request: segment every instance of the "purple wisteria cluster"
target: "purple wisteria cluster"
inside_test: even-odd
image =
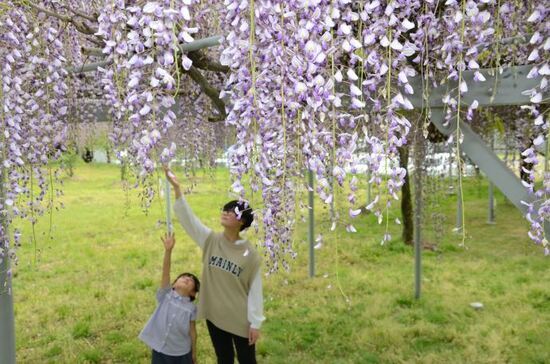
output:
[[[211,85],[224,87],[220,97],[227,105],[226,127],[235,131],[236,141],[230,151],[233,190],[243,199],[260,206],[263,240],[270,271],[288,267],[288,257],[294,257],[293,234],[299,186],[303,185],[306,169],[316,174],[315,190],[322,201],[330,206],[332,224],[355,232],[354,220],[364,208],[372,211],[378,223],[387,222],[382,244],[389,240],[390,204],[397,199],[407,171],[392,162],[409,139],[412,94],[420,94],[427,102],[430,87],[453,80],[457,86],[443,95],[448,123],[469,123],[480,104],[475,100],[466,105],[463,97],[473,85],[466,83],[463,72],[474,72],[474,82],[487,82],[479,69],[529,64],[534,66],[528,77],[540,77],[540,85],[524,92],[532,102],[522,109],[530,115],[532,142],[521,152],[529,179],[525,184],[538,200],[529,206],[530,237],[549,250],[543,227],[549,216],[548,198],[550,177],[545,176],[542,189],[535,189],[536,152],[548,138],[548,117],[540,106],[548,93],[549,5],[547,1],[514,2],[491,0],[363,0],[226,0],[90,1],[36,1],[32,3],[10,1],[0,8],[0,64],[2,75],[1,153],[4,184],[1,217],[9,224],[10,216],[38,216],[49,180],[42,168],[63,149],[66,142],[66,122],[70,112],[82,107],[78,92],[112,108],[113,124],[111,139],[121,158],[137,168],[142,183],[155,169],[157,162],[166,163],[183,150],[186,159],[211,161],[224,132],[205,121],[212,107],[197,85],[188,76],[195,66],[180,46],[202,37],[224,33],[222,46],[203,53],[219,56],[221,63],[231,69],[225,80],[204,71]],[[377,192],[367,206],[361,206],[356,196],[359,178],[353,160],[359,151],[366,154],[370,182]],[[99,83],[88,82],[86,77],[68,79],[64,67],[102,59],[93,48],[97,46],[107,62],[99,72]],[[413,89],[409,79],[422,76],[424,89]],[[461,136],[458,129],[454,139],[459,153]],[[4,227],[0,239],[7,246],[7,234]],[[153,190],[146,182],[146,194],[150,200]],[[426,131],[430,120],[427,116],[421,126]],[[338,206],[344,194],[348,202],[346,206]],[[97,20],[92,14],[101,8]]]
[[[543,21],[548,6],[526,7],[506,2],[451,0],[445,2],[404,0],[350,2],[346,1],[238,1],[226,0],[222,11],[225,28],[232,29],[225,38],[221,60],[232,69],[225,92],[232,101],[227,123],[237,128],[237,142],[233,151],[232,170],[235,190],[245,199],[244,176],[249,173],[253,192],[261,187],[263,196],[264,240],[273,268],[277,270],[277,259],[289,252],[293,219],[286,217],[295,204],[294,191],[297,181],[303,177],[302,169],[312,169],[317,177],[317,193],[326,204],[333,204],[338,187],[349,181],[349,215],[352,219],[362,211],[356,205],[357,178],[346,173],[354,152],[365,143],[371,183],[378,186],[378,193],[366,208],[373,211],[379,222],[389,221],[390,201],[398,199],[406,171],[390,161],[398,156],[398,148],[406,145],[411,124],[403,110],[413,109],[408,95],[419,92],[427,101],[430,87],[452,79],[459,86],[443,96],[449,122],[468,122],[479,105],[476,99],[466,106],[462,98],[470,87],[462,76],[465,71],[474,72],[474,82],[486,82],[480,68],[513,66],[519,62],[538,63],[543,76],[549,70],[543,54],[547,49],[548,24]],[[510,49],[500,45],[501,41],[535,29],[529,45],[519,44]],[[548,83],[544,77],[539,88],[532,91],[532,103],[540,102]],[[408,79],[421,74],[425,81],[426,89],[413,89]],[[538,232],[545,217],[543,208],[531,217],[538,220]],[[336,210],[332,216],[334,222],[343,222]],[[454,138],[458,150],[462,137],[458,133]],[[356,231],[352,223],[346,223],[347,231]],[[544,140],[547,130],[543,132],[536,142]],[[535,115],[537,123],[543,123],[542,116]],[[387,232],[382,242],[392,238]]]
[[[261,214],[265,247],[270,271],[288,267],[287,257],[296,255],[292,247],[296,200],[296,187],[303,183],[304,169],[311,169],[317,176],[317,190],[323,201],[330,202],[333,198],[332,182],[343,184],[345,173],[338,159],[347,154],[343,149],[353,150],[355,139],[339,133],[346,120],[334,112],[334,83],[328,59],[336,50],[331,32],[335,23],[329,20],[338,15],[329,1],[317,1],[309,3],[298,1],[260,1],[244,2],[226,1],[223,20],[226,28],[233,29],[225,38],[221,61],[232,69],[225,91],[232,101],[226,124],[237,127],[237,141],[231,152],[231,169],[234,179],[233,189],[245,200],[244,176],[249,173],[252,191],[262,190],[263,207]]]
[[[0,97],[2,104],[0,122],[2,132],[0,138],[0,172],[2,187],[2,195],[0,201],[0,260],[8,253],[15,259],[15,249],[19,244],[19,231],[8,231],[14,217],[28,218],[33,225],[46,209],[52,209],[54,185],[58,174],[48,166],[49,162],[57,159],[65,148],[67,104],[66,95],[68,88],[65,82],[66,73],[65,68],[64,47],[60,37],[62,24],[56,19],[50,18],[42,14],[35,15],[29,14],[18,4],[8,1],[8,8],[0,10],[0,54],[1,84]],[[10,243],[10,232],[14,243]]]
[[[197,28],[191,26],[192,20],[191,16],[195,0],[147,2],[142,6],[137,3],[129,5],[124,1],[107,1],[99,17],[99,30],[97,34],[105,39],[104,53],[108,56],[107,60],[112,61],[113,66],[104,70],[103,82],[105,91],[114,108],[114,129],[112,135],[112,141],[117,148],[124,149],[135,161],[141,169],[140,176],[145,177],[154,171],[156,160],[165,163],[172,159],[176,150],[176,143],[165,146],[159,151],[159,146],[171,127],[178,121],[174,106],[176,102],[175,98],[183,87],[181,69],[188,71],[192,64],[191,60],[179,50],[180,43],[188,43],[194,40],[192,34],[197,32]]]
[[[414,108],[406,96],[415,92],[409,84],[409,78],[417,74],[412,64],[420,48],[412,42],[413,37],[407,35],[415,28],[413,15],[420,10],[420,2],[411,1],[407,2],[400,1],[382,2],[366,2],[356,9],[356,13],[350,11],[345,19],[350,23],[351,30],[345,27],[340,27],[346,36],[342,49],[349,54],[350,60],[346,75],[349,81],[349,92],[352,107],[360,111],[365,117],[356,119],[362,131],[362,137],[367,145],[368,156],[367,161],[371,176],[369,182],[377,187],[378,193],[366,207],[373,212],[379,223],[386,220],[386,230],[382,243],[392,239],[388,231],[389,211],[391,201],[399,199],[398,193],[403,183],[406,171],[394,163],[388,162],[398,157],[398,149],[407,143],[407,138],[411,125],[408,119],[400,111]]]
[[[545,154],[547,159],[550,152],[548,141],[549,122],[547,113],[541,113],[540,106],[544,99],[544,95],[548,95],[549,89],[550,63],[549,59],[550,47],[550,23],[547,19],[550,9],[549,4],[540,3],[536,6],[526,21],[532,27],[533,32],[529,40],[530,51],[527,60],[535,65],[531,70],[528,77],[540,76],[541,80],[540,84],[534,89],[525,91],[533,105],[527,108],[534,119],[534,127],[533,146],[526,149],[521,155],[532,162],[533,169],[527,171],[531,182],[526,187],[537,196],[535,202],[528,206],[529,210],[527,218],[531,225],[529,235],[532,240],[543,246],[545,255],[550,255],[550,246],[544,232],[544,226],[550,222],[550,171],[545,170],[542,187],[536,191],[534,186],[535,180],[535,168],[538,161],[532,148],[546,147]]]

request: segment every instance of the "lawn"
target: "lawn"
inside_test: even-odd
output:
[[[439,214],[445,217],[439,227],[444,233],[437,250],[423,252],[422,297],[414,300],[413,251],[399,240],[400,226],[391,222],[390,227],[394,241],[380,246],[384,226],[377,225],[372,215],[361,215],[356,223],[357,233],[349,235],[342,226],[331,232],[326,209],[318,203],[316,233],[325,236],[322,247],[316,250],[316,277],[308,278],[307,224],[298,217],[295,245],[298,256],[291,263],[292,270],[264,277],[265,313],[267,317],[257,349],[259,363],[550,363],[550,260],[527,237],[527,223],[513,206],[497,192],[496,225],[487,224],[487,182],[473,179],[465,181],[466,247],[460,247],[461,237],[452,232],[455,218],[456,197],[439,192]],[[164,231],[164,204],[157,199],[145,214],[140,206],[140,197],[136,191],[126,192],[121,186],[119,169],[112,165],[78,164],[73,178],[64,178],[64,209],[54,212],[50,235],[50,217],[43,217],[36,228],[36,242],[32,241],[29,224],[20,222],[24,235],[13,282],[18,363],[149,363],[149,349],[136,337],[155,307],[154,293],[159,283],[163,250],[159,237]],[[228,171],[221,169],[207,173],[201,171],[193,178],[197,183],[187,196],[190,205],[207,226],[219,229],[218,210],[230,197]],[[176,223],[175,228],[177,240],[172,267],[173,275],[183,271],[201,272],[200,251]],[[201,364],[216,363],[204,322],[198,322],[198,357]],[[474,310],[470,302],[483,302],[483,309]],[[399,215],[397,205],[390,215],[392,220]],[[258,237],[248,232],[248,239],[258,243]],[[336,207],[343,210],[347,208],[339,199]]]

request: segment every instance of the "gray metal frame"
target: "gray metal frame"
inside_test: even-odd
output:
[[[450,90],[457,90],[459,84],[455,81],[451,81],[435,88],[429,89],[429,98],[427,106],[422,98],[422,93],[418,92],[408,98],[416,109],[429,108],[431,115],[430,119],[440,132],[446,135],[456,134],[458,124],[463,137],[460,148],[487,176],[490,181],[526,216],[527,208],[522,202],[533,203],[535,199],[522,184],[520,180],[481,138],[470,127],[465,121],[457,123],[456,114],[445,123],[445,104],[442,97]],[[467,107],[475,100],[479,102],[479,107],[530,104],[530,99],[528,95],[522,95],[523,91],[535,88],[540,84],[540,76],[535,78],[526,78],[533,66],[518,66],[506,68],[501,72],[495,69],[487,69],[479,70],[487,80],[483,82],[474,82],[474,71],[464,71],[463,76],[469,87],[469,91],[461,96],[461,107],[465,112]],[[415,218],[415,297],[420,298],[421,280],[421,243],[420,222]],[[424,89],[423,81],[419,76],[410,80],[412,88],[418,91]],[[550,225],[546,221],[544,225],[545,234],[550,237]],[[544,99],[548,100],[548,95],[544,95]]]

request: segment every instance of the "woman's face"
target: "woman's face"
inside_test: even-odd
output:
[[[221,215],[221,225],[227,228],[236,228],[240,230],[240,228],[243,224],[241,220],[238,219],[236,214],[235,211],[231,210],[222,210]]]

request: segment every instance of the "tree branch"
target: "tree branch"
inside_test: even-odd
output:
[[[89,35],[95,35],[97,29],[91,27],[87,24],[83,22],[78,21],[68,16],[62,15],[52,11],[44,8],[29,1],[28,5],[32,8],[39,12],[42,12],[47,15],[58,19],[65,22],[73,24],[78,31],[84,34]]]
[[[225,119],[227,115],[225,109],[225,104],[219,97],[220,91],[214,87],[210,85],[208,81],[200,72],[195,66],[191,66],[191,68],[187,71],[183,71],[186,73],[196,82],[204,93],[210,98],[213,103],[219,114],[217,118],[212,118],[208,120],[212,121],[219,121]]]
[[[30,2],[28,3],[27,3],[30,7],[49,16],[51,16],[63,21],[67,22],[71,22],[71,20],[68,16],[64,16],[44,8],[31,2]]]
[[[96,71],[99,67],[105,67],[111,64],[113,62],[111,61],[102,61],[100,62],[92,63],[80,65],[81,66],[70,67],[66,68],[67,72],[72,73],[80,73]]]
[[[208,57],[199,51],[193,51],[186,54],[192,61],[194,65],[198,68],[210,71],[228,73],[230,72],[230,68],[212,60]]]
[[[105,57],[105,55],[102,50],[101,48],[88,47],[82,46],[81,48],[81,52],[86,55],[102,57]]]
[[[74,14],[76,15],[92,22],[97,22],[98,15],[97,14],[91,15],[86,14],[81,12],[77,10],[75,10],[67,6],[63,5],[62,6],[63,8],[70,11]]]

